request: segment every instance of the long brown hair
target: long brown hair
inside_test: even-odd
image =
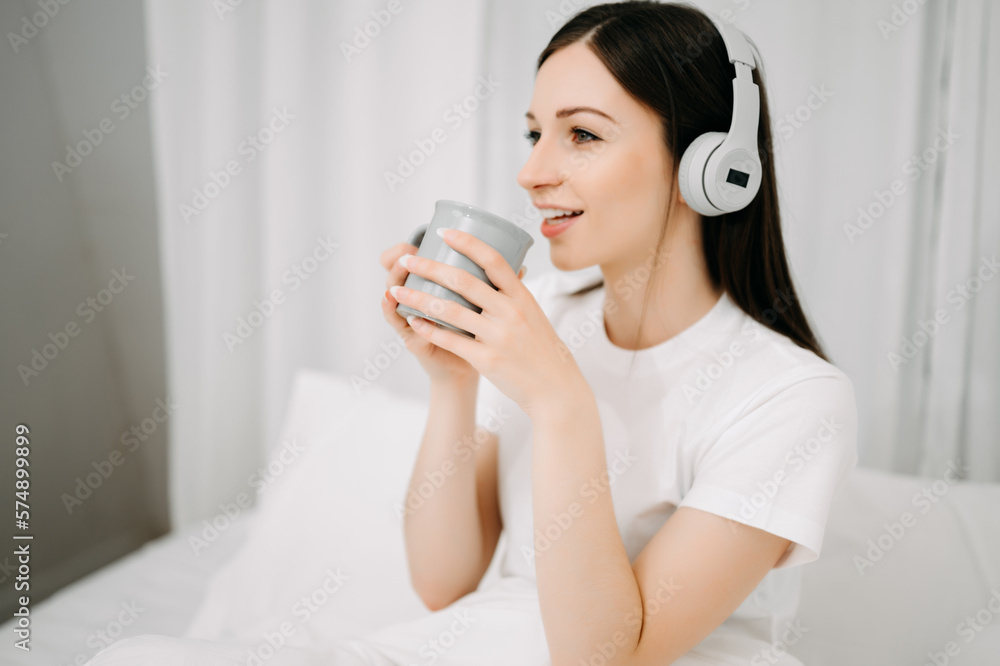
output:
[[[732,116],[734,69],[718,29],[702,11],[692,6],[637,0],[591,6],[572,16],[556,33],[538,58],[536,72],[554,52],[580,41],[594,53],[631,97],[660,116],[666,148],[676,175],[683,152],[699,134],[712,131],[728,132]],[[768,106],[759,54],[752,76],[760,91],[760,118],[758,124],[758,149],[762,166],[761,188],[751,203],[742,210],[713,217],[702,217],[701,228],[704,256],[713,286],[721,286],[736,304],[752,318],[828,361],[802,310],[791,279],[784,248],[773,159]],[[669,211],[659,237],[656,254],[659,258],[669,221]],[[572,294],[584,294],[603,285],[603,279]],[[648,288],[641,313],[645,313],[650,290]],[[669,202],[675,199],[671,180]]]

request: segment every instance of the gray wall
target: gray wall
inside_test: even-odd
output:
[[[167,530],[165,449],[170,422],[146,421],[146,440],[122,439],[123,433],[153,417],[157,399],[166,400],[162,297],[149,124],[149,100],[134,101],[135,110],[116,100],[142,83],[146,66],[142,3],[108,0],[61,4],[53,17],[34,16],[41,11],[37,2],[0,2],[0,219],[0,506],[6,507],[0,525],[0,611],[7,614],[14,602],[10,532],[18,532],[13,524],[15,424],[26,423],[31,429],[30,483],[31,593],[33,603]],[[76,168],[58,178],[51,163],[67,161],[66,147],[86,140],[85,130],[100,141]],[[86,480],[97,488],[69,513],[63,495],[76,495],[77,479]],[[7,34],[24,31],[24,16],[46,24],[23,43],[13,44]],[[32,367],[33,350],[53,356],[39,373],[23,380],[19,366]],[[114,298],[99,312],[87,305],[87,298],[103,299]],[[127,285],[114,281],[106,292],[115,272],[125,269]],[[49,337],[50,332],[65,346],[61,349]]]

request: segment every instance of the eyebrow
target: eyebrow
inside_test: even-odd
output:
[[[577,107],[572,107],[561,109],[556,112],[556,118],[564,118],[582,112],[589,112],[603,117],[611,121],[617,125],[621,124],[612,117],[604,112],[592,107],[582,106],[575,106]],[[535,116],[529,111],[525,115],[526,118],[532,120],[536,120]]]

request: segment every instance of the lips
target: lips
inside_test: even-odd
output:
[[[542,222],[540,231],[545,238],[552,238],[561,233],[573,225],[582,215],[582,213],[575,213],[561,216],[556,219],[556,224],[550,223],[548,219]]]

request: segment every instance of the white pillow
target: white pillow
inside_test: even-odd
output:
[[[214,577],[202,607],[185,635],[213,640],[255,643],[286,620],[295,628],[288,644],[297,645],[315,641],[330,642],[429,613],[411,589],[405,557],[401,516],[397,509],[403,502],[427,416],[427,404],[371,384],[358,395],[345,377],[301,369],[296,377],[281,439],[306,449],[294,458],[289,448],[284,469],[260,494],[248,539],[234,559]]]
[[[798,621],[807,630],[799,642],[788,650],[810,666],[884,666],[888,664],[922,664],[974,665],[1000,664],[1000,484],[946,483],[944,470],[938,479],[907,476],[863,468],[853,471],[831,508],[821,557],[804,568]],[[963,622],[979,613],[983,629],[963,628]]]

